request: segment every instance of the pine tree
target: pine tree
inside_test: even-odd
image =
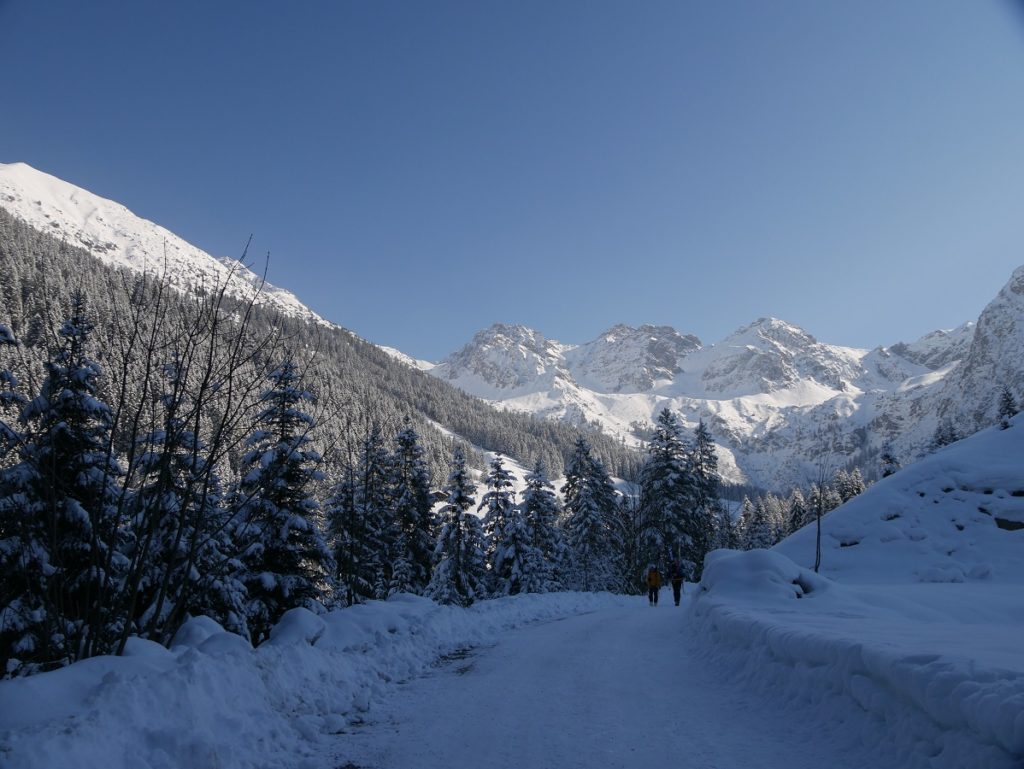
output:
[[[8,458],[14,455],[24,437],[14,425],[15,418],[27,402],[18,389],[18,380],[10,370],[0,367],[0,621],[0,676],[15,672],[37,652],[42,652],[46,637],[45,600],[47,582],[45,568],[49,560],[40,523],[29,510],[28,500],[22,491],[27,466],[8,467]],[[17,347],[17,341],[9,327],[0,325],[0,349]]]
[[[640,510],[643,523],[643,558],[657,564],[664,564],[677,559],[682,560],[693,557],[692,537],[695,533],[693,523],[696,517],[693,481],[689,472],[689,459],[682,435],[682,429],[675,415],[667,407],[659,414],[653,435],[649,443],[640,483]],[[692,561],[688,564],[691,575],[697,570],[698,564]]]
[[[58,666],[80,658],[111,651],[121,629],[112,610],[118,604],[122,577],[128,563],[124,557],[117,481],[123,472],[112,453],[112,417],[110,407],[97,397],[101,368],[86,353],[93,324],[87,316],[84,296],[73,295],[70,315],[58,331],[63,344],[55,358],[45,364],[47,376],[38,395],[25,405],[20,418],[26,428],[18,463],[4,471],[0,509],[6,534],[2,556],[8,568],[14,562],[20,575],[13,586],[4,587],[4,661],[8,670],[26,664],[28,668]]]
[[[335,579],[341,602],[345,606],[350,606],[373,595],[373,584],[364,580],[362,564],[371,560],[373,556],[365,531],[362,517],[357,510],[355,499],[357,468],[350,464],[343,469],[340,479],[333,487],[325,502],[325,508],[333,549],[333,558],[335,565]]]
[[[896,457],[890,444],[886,443],[882,451],[880,458],[880,469],[882,478],[887,477],[895,473],[900,467],[899,461]]]
[[[248,541],[243,558],[247,570],[248,621],[254,644],[264,640],[273,626],[289,608],[312,605],[325,591],[332,559],[317,523],[319,506],[312,492],[314,483],[322,478],[317,468],[321,456],[311,448],[309,433],[315,426],[315,419],[302,410],[304,404],[313,400],[313,395],[302,389],[299,375],[293,361],[287,360],[269,374],[270,387],[261,396],[256,428],[246,441],[248,450],[242,458],[243,474],[239,489],[241,518],[247,523],[242,534]]]
[[[245,588],[240,578],[242,563],[235,558],[234,525],[226,508],[219,474],[209,465],[208,448],[190,425],[195,409],[187,397],[184,369],[176,363],[163,367],[168,387],[158,402],[162,411],[160,427],[139,439],[138,474],[141,480],[134,497],[133,529],[137,534],[131,553],[129,613],[142,635],[166,643],[188,615],[205,614],[231,630],[248,635],[245,616]]]
[[[742,501],[740,511],[739,518],[736,526],[738,543],[743,550],[747,550],[751,549],[751,541],[750,532],[755,513],[754,505],[748,496],[745,495]]]
[[[527,569],[522,588],[523,592],[549,592],[561,590],[564,573],[570,561],[563,535],[557,524],[561,511],[554,489],[548,478],[542,460],[537,460],[533,471],[525,477],[526,487],[523,492],[520,507],[525,520],[532,561]]]
[[[498,596],[511,594],[511,578],[513,562],[509,559],[516,556],[515,550],[507,549],[514,544],[506,541],[506,537],[510,535],[518,537],[524,534],[519,525],[511,529],[509,526],[515,506],[513,486],[515,478],[504,466],[501,456],[497,454],[491,462],[485,481],[487,491],[482,497],[477,511],[484,512],[483,527],[486,544],[486,555],[492,594]]]
[[[720,499],[721,478],[719,474],[717,452],[713,439],[704,422],[700,420],[695,430],[693,448],[689,455],[689,475],[692,482],[692,506],[687,512],[688,525],[697,533],[707,532],[707,548],[703,554],[695,554],[701,564],[708,549],[715,547],[731,547],[734,543],[731,518]]]
[[[424,459],[418,436],[407,417],[402,431],[398,433],[390,465],[391,475],[390,482],[394,524],[396,531],[392,555],[392,572],[389,593],[404,592],[422,594],[430,580],[433,554],[436,544],[433,533],[433,519],[430,492],[430,474]]]
[[[804,526],[808,521],[808,504],[800,488],[795,488],[790,497],[788,507],[788,519],[787,530],[789,534],[794,533]]]
[[[960,440],[960,437],[955,427],[949,419],[943,419],[937,424],[932,440],[932,445],[933,451]]]
[[[998,416],[1001,429],[1008,429],[1010,420],[1018,413],[1017,402],[1008,386],[1004,385],[1001,390],[999,399]]]
[[[447,501],[440,511],[441,527],[436,546],[432,577],[425,594],[440,603],[467,606],[486,595],[486,571],[482,529],[478,518],[469,512],[474,503],[475,486],[469,477],[464,454],[460,448],[456,448],[453,454],[451,471],[445,490]]]
[[[759,498],[753,507],[753,513],[746,528],[747,544],[748,549],[770,548],[777,542],[777,533],[776,523],[772,519],[770,508],[763,498]]]
[[[844,503],[866,491],[866,485],[861,472],[859,468],[855,468],[847,475],[847,483],[844,489],[841,490],[841,495]]]
[[[371,586],[370,598],[383,599],[387,597],[389,583],[391,579],[389,557],[394,545],[392,538],[396,533],[393,513],[390,481],[392,476],[391,459],[386,450],[380,426],[374,425],[364,438],[361,446],[354,498],[356,514],[360,519],[363,541],[360,545],[361,556],[357,573],[357,583]]]
[[[586,591],[615,590],[625,588],[620,583],[616,561],[621,551],[617,528],[613,521],[618,505],[617,496],[609,476],[600,460],[592,456],[590,447],[586,438],[577,439],[576,448],[567,468],[566,482],[561,490],[564,498],[566,539],[573,558],[573,587]]]

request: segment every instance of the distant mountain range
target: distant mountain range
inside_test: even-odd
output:
[[[938,424],[946,420],[962,437],[995,422],[999,390],[1008,385],[1018,398],[1024,390],[1024,268],[1020,268],[975,322],[931,333],[912,343],[898,343],[867,350],[824,344],[799,327],[774,318],[760,318],[713,345],[703,345],[698,338],[665,326],[615,326],[588,343],[574,346],[546,338],[538,331],[517,325],[497,324],[475,335],[469,343],[434,366],[417,362],[426,370],[493,404],[570,422],[593,422],[629,443],[641,443],[657,412],[666,407],[678,411],[688,426],[707,421],[720,446],[726,477],[773,489],[815,480],[825,462],[835,467],[854,463],[871,475],[882,448],[888,446],[904,464],[929,451]]]
[[[469,343],[437,364],[414,359],[392,348],[380,348],[412,368],[425,371],[494,406],[571,424],[594,424],[626,444],[641,445],[658,411],[666,406],[678,412],[689,427],[704,419],[719,444],[723,471],[728,479],[776,489],[812,481],[824,466],[860,465],[870,476],[885,445],[905,464],[928,451],[937,426],[947,420],[963,436],[994,422],[999,389],[1008,385],[1019,397],[1024,391],[1024,271],[1021,267],[977,319],[950,331],[935,331],[912,343],[898,343],[867,350],[824,344],[803,329],[775,318],[760,318],[712,346],[669,326],[615,326],[584,345],[563,344],[524,326],[498,323],[476,334]],[[241,296],[260,280],[236,261],[217,259],[119,205],[22,164],[0,165],[0,205],[31,225],[83,247],[105,263],[137,270],[167,270],[171,283],[186,292],[222,283],[232,269],[245,280],[235,282]],[[337,328],[306,307],[291,292],[264,286],[261,301],[293,319]]]

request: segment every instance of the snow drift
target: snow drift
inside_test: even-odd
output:
[[[177,634],[170,650],[151,642],[133,638],[123,657],[98,657],[33,677],[0,682],[0,764],[21,769],[72,767],[79,769],[163,769],[182,767],[321,767],[328,742],[362,714],[394,683],[423,673],[441,657],[465,647],[494,643],[508,628],[620,604],[623,599],[606,594],[561,593],[519,596],[482,602],[466,609],[438,605],[426,599],[406,595],[319,615],[298,608],[286,614],[267,642],[256,649],[203,616],[189,621]]]
[[[886,479],[822,519],[822,574],[813,573],[815,527],[805,528],[769,551],[710,553],[692,611],[694,652],[729,676],[787,699],[795,711],[812,710],[815,718],[839,718],[862,724],[861,739],[887,739],[905,767],[1019,767],[1024,759],[1024,661],[1019,652],[1024,625],[1022,594],[1024,551],[1024,485],[1019,466],[1024,453],[1024,421],[1018,416],[1009,430],[990,429],[951,446]]]

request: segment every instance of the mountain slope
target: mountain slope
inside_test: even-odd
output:
[[[96,353],[115,354],[120,346],[119,324],[129,317],[127,290],[139,273],[162,275],[184,297],[195,297],[220,284],[238,303],[254,295],[257,276],[241,268],[230,266],[118,205],[21,164],[0,165],[0,322],[10,325],[25,346],[16,364],[23,382],[36,382],[53,332],[62,319],[70,292],[85,288],[97,322]],[[340,452],[373,423],[380,424],[388,438],[408,414],[425,441],[430,463],[439,484],[445,475],[452,440],[464,441],[472,463],[481,466],[484,460],[471,446],[505,454],[530,467],[539,458],[557,476],[579,433],[576,427],[540,421],[528,415],[500,411],[410,366],[345,329],[322,319],[284,290],[262,288],[253,320],[261,334],[274,329],[290,348],[310,358],[311,388],[333,405],[319,429],[324,445]],[[595,449],[618,474],[630,473],[638,458],[608,437],[590,434]]]
[[[246,300],[260,288],[260,303],[268,305],[288,316],[319,323],[327,322],[299,301],[292,293],[264,282],[243,264],[229,257],[216,259],[161,226],[137,216],[120,204],[106,199],[22,163],[0,164],[0,206],[35,228],[89,251],[106,265],[163,275],[173,287],[186,292],[207,291],[228,284],[231,296]]]

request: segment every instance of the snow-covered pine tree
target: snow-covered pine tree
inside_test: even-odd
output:
[[[831,511],[843,504],[843,499],[838,490],[834,486],[828,485],[824,487],[823,508],[823,514]]]
[[[558,526],[561,509],[552,484],[548,480],[543,462],[538,459],[532,472],[527,475],[520,505],[525,521],[531,556],[534,560],[525,573],[522,591],[541,593],[562,590],[562,578],[571,561],[562,531]]]
[[[393,544],[392,537],[396,535],[392,510],[391,482],[391,458],[388,454],[380,427],[375,424],[364,437],[361,444],[354,498],[356,514],[360,517],[363,540],[359,548],[361,555],[358,564],[357,583],[371,586],[372,592],[364,597],[381,600],[387,598],[391,567],[389,559]]]
[[[525,536],[521,526],[509,527],[515,505],[513,486],[515,478],[505,466],[500,455],[496,455],[490,463],[485,482],[486,491],[481,499],[477,510],[484,513],[482,522],[486,546],[486,556],[491,594],[497,596],[509,595],[512,590],[511,578],[514,563],[509,559],[523,554],[515,551],[515,543],[506,541],[506,536],[511,535],[517,538]]]
[[[751,549],[750,542],[750,531],[754,516],[755,510],[753,502],[745,495],[742,501],[736,527],[737,544],[740,549],[747,550]]]
[[[190,427],[197,414],[188,397],[185,370],[176,362],[163,367],[167,386],[159,399],[160,426],[138,440],[139,456],[137,472],[141,480],[133,499],[133,530],[137,533],[130,554],[128,613],[142,635],[166,643],[188,615],[208,615],[233,632],[248,634],[245,617],[245,588],[240,579],[241,562],[237,560],[232,535],[235,529],[225,505],[219,474],[210,466],[207,445]]]
[[[123,554],[118,482],[122,472],[113,452],[111,408],[96,395],[102,368],[88,357],[89,339],[93,326],[87,315],[84,295],[77,293],[72,296],[70,314],[58,332],[63,344],[53,359],[45,364],[46,376],[39,394],[25,405],[20,417],[25,429],[17,463],[5,470],[2,485],[4,499],[0,502],[5,529],[15,536],[4,540],[4,560],[14,558],[21,575],[13,586],[5,586],[3,611],[5,631],[14,629],[13,646],[2,649],[6,670],[56,667],[84,657],[111,652],[121,629],[112,609],[118,605],[122,576],[128,564]]]
[[[798,487],[793,490],[788,502],[788,510],[787,533],[791,534],[803,527],[808,520],[808,505],[801,489]]]
[[[777,542],[777,533],[775,523],[772,519],[770,508],[763,498],[759,498],[753,508],[753,514],[746,529],[747,539],[747,549],[769,548]]]
[[[694,554],[691,539],[696,533],[694,525],[696,517],[693,480],[690,476],[689,467],[690,462],[677,417],[667,408],[659,413],[653,434],[647,447],[647,458],[642,471],[640,483],[640,509],[642,524],[642,558],[665,568],[665,564],[677,559],[687,562],[684,566],[692,576],[700,566],[691,559]],[[706,539],[711,532],[703,532],[701,537]]]
[[[241,533],[246,543],[243,558],[247,571],[245,582],[248,591],[247,616],[253,643],[259,643],[267,638],[273,626],[287,609],[311,605],[323,595],[330,571],[331,555],[317,523],[318,503],[313,494],[313,484],[320,479],[318,453],[312,449],[309,433],[315,426],[315,420],[303,410],[304,404],[314,400],[313,395],[302,388],[300,376],[293,361],[287,360],[269,373],[270,387],[260,395],[261,410],[257,416],[255,429],[245,441],[248,448],[241,461],[243,474],[239,485],[240,517],[245,523]]]
[[[933,451],[960,440],[960,437],[954,425],[948,418],[943,418],[937,425],[932,438],[932,445]]]
[[[435,546],[432,506],[430,491],[431,479],[417,435],[407,416],[403,428],[395,438],[395,446],[390,465],[391,476],[390,480],[394,525],[397,532],[393,539],[391,579],[388,593],[405,592],[422,594],[430,580],[433,554]]]
[[[566,539],[573,559],[573,588],[586,591],[621,590],[625,588],[620,582],[617,561],[620,557],[621,543],[618,538],[618,530],[613,521],[618,505],[617,495],[603,463],[592,455],[590,445],[584,437],[577,439],[574,453],[566,469],[566,483],[561,489],[564,501]]]
[[[717,452],[711,433],[701,419],[694,431],[693,449],[689,454],[689,474],[692,484],[692,507],[688,513],[693,519],[692,524],[695,529],[708,531],[708,549],[715,547],[730,547],[734,545],[731,517],[720,499],[721,478],[719,474]]]
[[[373,583],[361,580],[362,571],[361,565],[364,561],[368,562],[374,557],[367,544],[362,517],[357,511],[355,499],[357,467],[350,463],[343,468],[341,477],[332,488],[325,502],[325,508],[333,550],[337,593],[343,606],[349,606],[373,596]]]
[[[1005,384],[1001,389],[999,398],[998,413],[998,417],[1001,429],[1007,429],[1009,426],[1010,419],[1018,413],[1018,408],[1016,400],[1012,392]]]
[[[900,467],[899,462],[892,448],[891,444],[886,443],[879,458],[881,475],[883,478],[894,474]]]
[[[45,575],[42,569],[45,545],[37,539],[43,533],[26,509],[27,500],[19,490],[24,467],[14,470],[8,461],[18,449],[22,436],[15,424],[17,415],[25,405],[25,397],[18,391],[19,381],[8,368],[0,365],[0,677],[17,671],[23,662],[18,658],[35,651],[45,630],[44,615]],[[12,330],[0,324],[0,351],[18,346]]]
[[[469,511],[474,505],[475,486],[470,479],[462,449],[457,446],[453,452],[451,472],[444,490],[447,500],[439,513],[441,524],[436,546],[432,576],[425,595],[440,603],[467,606],[486,595],[486,569],[482,529],[479,519]]]
[[[866,487],[862,474],[859,468],[854,468],[852,471],[845,473],[842,480],[838,474],[834,485],[843,503],[847,502],[865,491]]]

